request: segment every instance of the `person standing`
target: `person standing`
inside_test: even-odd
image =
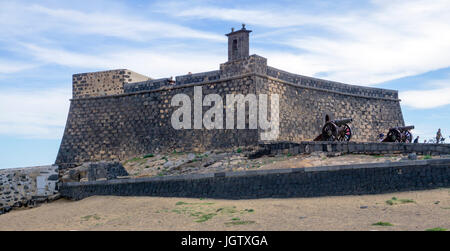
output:
[[[414,143],[419,143],[419,137],[418,135],[414,141]]]
[[[441,130],[439,127],[437,134],[436,135],[436,143],[439,144],[441,140],[442,137]]]

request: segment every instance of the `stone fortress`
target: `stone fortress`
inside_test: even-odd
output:
[[[279,95],[279,142],[293,142],[310,141],[320,134],[326,118],[333,119],[352,118],[353,142],[375,142],[379,133],[386,133],[390,127],[404,126],[404,122],[397,91],[351,85],[294,74],[268,66],[266,58],[249,54],[249,36],[251,32],[243,25],[242,29],[228,33],[228,61],[220,65],[220,70],[181,76],[175,78],[153,79],[125,69],[73,75],[73,96],[64,134],[55,164],[63,168],[77,166],[84,162],[106,160],[122,160],[157,151],[196,151],[231,148],[243,146],[255,146],[260,144],[260,129],[233,130],[229,129],[217,130],[198,129],[176,130],[171,126],[171,115],[176,108],[170,105],[171,99],[174,95],[182,93],[193,97],[195,87],[202,86],[203,95],[218,94],[224,99],[227,94],[257,94]],[[203,113],[209,108],[203,107]]]

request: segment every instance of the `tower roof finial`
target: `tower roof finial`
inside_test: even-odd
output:
[[[242,30],[246,30],[246,27],[244,26],[246,26],[244,22],[242,25]]]

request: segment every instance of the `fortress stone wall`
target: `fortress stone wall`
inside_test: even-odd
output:
[[[142,81],[149,80],[149,77],[139,74],[129,70],[123,69],[114,70],[88,73],[74,74],[72,78],[73,86],[73,98],[87,97],[91,97],[109,95],[118,94],[123,93],[123,88],[124,84],[129,83],[141,82]]]
[[[267,59],[256,55],[248,56],[248,36],[250,31],[244,29],[227,34],[229,41],[229,50],[238,50],[229,52],[229,61],[221,65],[218,71],[184,75],[171,79],[153,79],[140,75],[141,81],[135,82],[130,70],[118,70],[119,78],[113,74],[108,77],[78,74],[91,79],[79,91],[81,80],[74,75],[74,93],[64,134],[56,162],[61,167],[70,167],[86,161],[111,160],[121,160],[156,151],[198,151],[221,148],[256,145],[260,143],[260,129],[231,130],[233,129],[211,130],[201,129],[175,130],[171,124],[171,115],[177,108],[170,105],[172,97],[178,94],[186,94],[193,100],[194,87],[202,86],[203,94],[219,94],[225,102],[226,94],[269,94],[278,94],[280,102],[280,136],[275,141],[290,141],[295,142],[313,140],[320,132],[327,114],[331,119],[353,117],[354,141],[367,142],[374,141],[380,132],[386,133],[390,127],[403,126],[404,123],[397,91],[356,86],[292,74],[267,66]],[[204,114],[210,107],[203,107]],[[131,81],[125,77],[131,75]]]
[[[273,74],[274,68],[268,67],[270,70],[268,75],[264,76],[264,83],[260,89],[261,93],[280,94],[280,136],[279,140],[296,142],[312,140],[320,134],[327,115],[332,120],[346,118],[353,118],[351,125],[353,132],[352,141],[365,142],[371,142],[376,141],[380,133],[386,133],[387,129],[398,126],[404,126],[404,122],[397,91],[347,85],[318,79],[303,77],[298,75],[283,73],[283,75]],[[272,78],[269,74],[278,76]]]

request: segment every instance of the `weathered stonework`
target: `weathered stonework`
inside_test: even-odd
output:
[[[120,69],[114,70],[88,73],[74,74],[72,78],[73,88],[73,98],[92,97],[110,95],[124,93],[123,89],[124,84],[128,83],[132,83],[144,81],[151,79],[145,76],[126,69]]]
[[[289,141],[296,142],[313,140],[320,132],[327,114],[332,119],[351,117],[354,136],[352,140],[362,142],[376,141],[378,133],[387,133],[390,127],[403,126],[404,122],[397,91],[350,85],[288,73],[268,66],[265,58],[256,55],[248,56],[248,41],[245,37],[250,31],[229,33],[230,44],[236,36],[242,37],[237,47],[230,47],[239,50],[230,54],[229,61],[220,65],[220,70],[176,77],[175,81],[171,79],[145,80],[134,83],[122,77],[108,77],[113,82],[104,81],[105,88],[94,87],[99,81],[92,77],[91,82],[79,83],[91,75],[78,74],[74,86],[74,97],[71,101],[70,109],[64,135],[57,158],[56,163],[63,167],[71,167],[87,161],[112,160],[121,160],[156,151],[177,150],[189,150],[193,151],[242,146],[257,146],[260,142],[260,129],[233,130],[229,129],[215,130],[197,129],[175,130],[171,124],[171,115],[176,108],[170,105],[172,97],[178,94],[186,94],[193,100],[194,87],[201,86],[204,94],[219,94],[224,101],[227,94],[269,94],[278,94],[280,98],[280,135],[276,141]],[[204,106],[203,113],[210,109]]]
[[[57,166],[40,166],[36,167],[19,168],[9,169],[0,169],[0,214],[8,211],[15,207],[19,207],[33,204],[41,199],[46,199],[58,195],[56,184],[58,181],[58,177]]]

